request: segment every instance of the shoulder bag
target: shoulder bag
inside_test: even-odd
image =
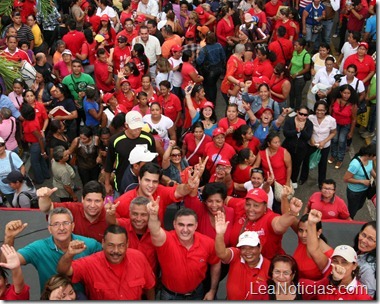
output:
[[[376,196],[376,186],[375,179],[372,179],[374,178],[368,176],[367,172],[363,164],[358,156],[356,156],[355,159],[357,159],[359,162],[365,175],[367,180],[370,180],[370,185],[366,191],[367,191],[366,196],[368,199],[372,199],[375,194]]]

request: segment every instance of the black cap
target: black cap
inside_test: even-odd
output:
[[[6,178],[2,179],[2,182],[5,184],[14,183],[18,181],[21,182],[24,180],[24,177],[22,173],[18,171],[13,171],[9,173]]]

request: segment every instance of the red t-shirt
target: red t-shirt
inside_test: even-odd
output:
[[[108,64],[103,62],[98,61],[97,59],[94,66],[94,76],[96,85],[98,89],[98,90],[102,90],[105,92],[104,93],[112,91],[114,88],[114,84],[112,81],[109,85],[104,82],[108,79],[109,72],[108,71]]]
[[[192,80],[190,76],[190,74],[195,72],[196,73],[198,74],[197,70],[195,69],[193,65],[188,62],[183,62],[183,66],[182,67],[181,72],[183,79],[181,87],[183,89],[185,89],[188,85],[191,80],[192,83]]]
[[[127,113],[127,112],[131,111],[134,105],[134,97],[135,95],[133,94],[131,99],[128,99],[121,90],[116,94],[117,101],[118,99],[119,106],[123,106],[121,107],[125,108],[125,112],[123,111],[121,112]]]
[[[75,225],[73,233],[76,234],[92,238],[98,241],[98,242],[102,242],[105,230],[108,226],[105,216],[105,212],[104,207],[98,217],[95,221],[91,222],[87,219],[84,213],[83,204],[79,203],[69,202],[71,203],[53,203],[54,207],[55,208],[59,207],[63,207],[69,209],[73,215]]]
[[[220,261],[216,254],[215,249],[214,240],[198,232],[194,232],[194,242],[189,250],[180,243],[175,231],[165,231],[166,235],[166,242],[161,246],[156,248],[162,272],[162,284],[168,289],[174,292],[183,294],[194,291],[206,276],[207,269],[209,264],[212,265],[217,263]]]
[[[355,64],[357,68],[357,72],[356,77],[360,80],[362,80],[366,78],[370,72],[375,71],[375,63],[371,55],[365,55],[365,56],[361,62],[358,57],[357,53],[356,53],[347,57],[347,58],[344,63],[344,69],[348,69],[346,68],[351,64]],[[367,87],[369,84],[370,80],[364,83]]]
[[[127,43],[132,44],[132,40],[136,37],[138,36],[138,31],[135,29],[134,29],[130,32],[129,32],[124,29],[116,35],[115,47],[116,46],[118,46],[118,42],[117,40],[119,36],[125,36],[127,39]],[[124,24],[123,22],[122,24]]]
[[[265,12],[267,17],[272,17],[276,16],[277,12],[279,7],[283,5],[281,1],[277,1],[277,2],[274,6],[271,1],[268,1],[265,5]]]
[[[226,286],[227,296],[227,300],[236,300],[240,301],[245,300],[260,300],[261,296],[258,289],[258,286],[265,284],[268,278],[268,273],[270,265],[270,261],[261,255],[259,265],[254,268],[250,268],[241,257],[240,252],[240,248],[232,247],[228,248],[232,253],[231,261],[229,263],[230,267],[229,269],[227,282]]]
[[[281,147],[279,147],[278,151],[273,156],[269,156],[269,158],[275,178],[276,181],[282,185],[286,184],[287,177],[287,173],[286,166],[284,160],[285,148]],[[265,175],[263,176],[268,176],[268,172],[270,175],[269,167],[266,154],[266,150],[260,150],[259,152],[261,159],[261,165]]]
[[[239,117],[235,123],[231,123],[228,119],[229,118],[225,117],[219,120],[218,127],[222,127],[225,131],[226,130],[230,127],[232,127],[234,130],[235,131],[241,126],[246,124],[245,120],[244,120],[240,118]],[[225,139],[227,144],[233,145],[234,143],[234,141],[232,137],[232,133],[229,134],[225,136],[227,137]]]
[[[231,234],[231,238],[230,242],[232,246],[236,246],[240,234],[245,231],[255,231],[258,233],[260,240],[260,245],[262,249],[262,255],[266,258],[270,260],[277,254],[284,254],[284,250],[282,248],[282,235],[276,234],[273,229],[272,222],[275,217],[280,216],[269,209],[267,209],[266,213],[256,221],[252,222],[248,220],[246,222],[246,213],[244,207],[245,203],[245,199],[231,198],[228,203],[228,206],[234,208],[235,216],[234,223]]]
[[[104,251],[101,251],[74,261],[72,263],[73,272],[72,281],[74,283],[83,282],[86,287],[86,294],[89,300],[140,300],[144,290],[150,289],[155,286],[155,276],[145,256],[140,251],[133,249],[127,249],[124,260],[119,264],[110,264],[105,256]]]
[[[12,285],[8,284],[2,296],[0,296],[0,300],[10,301],[17,300],[29,300],[30,296],[30,287],[26,284],[24,284],[24,287],[20,293],[16,293],[13,283]]]
[[[287,81],[287,78],[277,79],[276,75],[273,74],[269,84],[271,90],[276,93],[279,94],[283,94],[282,87],[285,81]],[[272,94],[271,96],[273,100],[277,101],[278,102],[284,102],[285,100],[277,97]]]
[[[293,41],[295,41],[296,31],[294,25],[295,27],[295,22],[289,19],[285,22],[284,22],[280,19],[278,20],[277,20],[274,26],[273,33],[273,37],[272,41],[276,41],[278,39],[277,36],[277,31],[280,26],[281,26],[285,27],[286,31],[286,33],[284,37],[281,39],[285,39],[287,40],[291,37],[293,37]]]
[[[244,63],[243,61],[238,59],[236,56],[232,55],[228,60],[226,66],[226,73],[224,78],[221,84],[221,88],[220,88],[222,92],[223,93],[227,94],[229,89],[230,89],[235,85],[229,81],[228,80],[228,76],[232,76],[238,80],[241,81],[245,80],[244,79]]]
[[[132,74],[127,77],[127,78],[129,82],[132,89],[134,90],[140,87],[141,83],[141,80],[143,75],[139,74],[138,76],[135,76]]]
[[[229,24],[223,17],[218,23],[216,29],[216,35],[219,43],[223,46],[227,46],[227,42],[226,38],[229,36],[233,37],[234,36],[235,28],[233,20],[231,16],[229,16]]]
[[[167,206],[173,203],[181,201],[181,198],[176,198],[175,196],[176,186],[172,187],[167,187],[162,185],[158,185],[157,189],[153,195],[154,200],[159,196],[160,196],[158,216],[163,226],[164,222],[164,217],[165,211]],[[137,191],[139,187],[135,188],[135,189],[128,191],[116,199],[115,203],[120,202],[119,206],[117,208],[117,217],[129,218],[129,209],[131,200],[139,195]]]
[[[144,254],[148,261],[155,274],[158,270],[158,261],[156,252],[155,247],[152,242],[149,229],[139,238],[134,229],[131,223],[130,219],[120,218],[116,221],[118,221],[118,225],[123,227],[126,229],[128,236],[128,248],[136,249]]]
[[[264,76],[268,77],[269,80],[273,74],[273,67],[269,59],[264,60],[263,62],[259,61],[258,57],[256,57],[253,62],[254,69],[252,70],[254,71],[252,77],[257,77]]]
[[[215,170],[217,162],[221,160],[221,159],[230,161],[232,158],[236,153],[233,147],[227,143],[226,142],[222,148],[220,148],[215,146],[214,142],[211,142],[205,145],[205,151],[203,155],[204,157],[209,156],[209,158],[207,162],[206,167],[207,170],[211,170],[211,176],[215,171]]]
[[[356,31],[361,32],[364,26],[365,21],[368,14],[368,7],[361,7],[363,8],[359,11],[356,11],[358,14],[363,16],[363,17],[360,21],[351,11],[348,17],[347,28],[348,31]]]
[[[122,11],[120,15],[120,24],[124,25],[125,24],[125,20],[129,18],[133,18],[133,14],[130,12],[128,13],[124,11]]]
[[[158,101],[162,107],[163,113],[164,115],[168,117],[174,122],[175,122],[178,115],[179,114],[177,113],[182,111],[182,107],[181,102],[178,97],[174,94],[170,92],[166,102],[161,94],[158,98]],[[175,125],[179,127],[182,126],[182,122],[181,117]]]
[[[15,53],[11,54],[8,49],[7,47],[2,54],[0,55],[8,60],[17,62],[21,62],[22,60],[26,60],[27,62],[31,64],[31,61],[27,53],[24,51],[20,49],[16,48],[16,49]]]
[[[74,30],[69,32],[62,37],[62,39],[66,44],[66,48],[70,50],[72,53],[73,57],[75,57],[77,53],[80,53],[80,50],[83,44],[86,40],[84,35],[83,33],[76,30]]]
[[[299,278],[314,280],[319,280],[328,275],[329,274],[328,269],[329,271],[330,262],[326,267],[323,274],[319,269],[315,262],[312,258],[308,256],[307,247],[306,245],[299,242],[297,247],[293,255],[294,259],[296,260],[298,267],[298,272]],[[334,249],[332,249],[325,252],[324,253],[329,259],[333,253]]]
[[[255,13],[254,9],[252,8],[247,11],[247,12],[251,14],[253,16],[255,16],[259,18],[259,20],[258,25],[261,29],[263,24],[267,24],[267,20],[266,15],[264,11],[262,11],[259,13]]]
[[[114,67],[113,73],[116,74],[121,70],[121,62],[123,62],[123,67],[124,67],[127,57],[131,56],[130,46],[127,46],[123,49],[119,48],[121,47],[116,46],[114,49],[112,60],[113,60],[113,69]]]
[[[24,120],[22,123],[23,128],[24,136],[25,141],[29,143],[34,143],[38,142],[38,140],[36,136],[32,133],[35,131],[41,132],[41,128],[39,123],[37,117],[32,121],[30,121]]]
[[[348,211],[348,208],[344,200],[339,197],[335,195],[332,202],[326,202],[322,201],[322,197],[321,192],[314,192],[310,197],[307,205],[310,210],[313,209],[319,210],[322,214],[322,220],[331,219],[343,219],[343,220],[347,219],[350,215]]]
[[[251,140],[248,143],[247,147],[242,146],[238,146],[235,140],[233,141],[232,145],[236,152],[238,152],[243,149],[245,148],[249,148],[254,154],[254,155],[258,155],[257,154],[259,150],[260,143],[259,139],[254,136],[253,136]]]
[[[198,217],[198,224],[197,231],[213,239],[216,237],[216,232],[214,227],[212,226],[208,210],[205,204],[201,202],[197,195],[196,197],[186,196],[184,200],[185,207],[188,208],[193,209],[196,213]],[[229,245],[230,239],[230,235],[233,223],[234,217],[234,210],[228,206],[224,206],[224,210],[226,221],[229,221],[230,223],[227,227],[226,233],[224,235],[224,241],[227,247]]]
[[[243,184],[248,181],[250,181],[250,174],[252,167],[248,165],[243,169],[240,168],[240,165],[237,165],[232,175],[232,180],[233,178],[234,183]],[[247,192],[248,191],[239,191],[235,190],[234,192],[237,197],[244,198]]]
[[[92,65],[95,63],[96,59],[96,50],[97,42],[94,40],[92,44],[89,44],[86,40],[83,44],[81,50],[81,54],[83,55],[87,55],[87,59],[88,59],[91,65]]]
[[[286,64],[286,60],[291,60],[294,48],[293,45],[292,41],[289,40],[284,38],[278,38],[277,40],[270,43],[268,47],[271,51],[275,53],[277,58],[273,63],[272,61],[272,66],[274,67],[279,63],[283,63],[284,65]],[[276,75],[271,75],[274,76]]]
[[[188,160],[189,166],[193,166],[199,163],[199,157],[202,157],[205,151],[205,147],[207,143],[212,142],[212,138],[208,135],[204,135],[205,137],[203,141],[194,155],[189,159]],[[194,152],[197,145],[196,146],[195,138],[193,133],[190,132],[185,135],[183,142],[186,143],[187,149],[186,158],[190,157],[193,153]]]

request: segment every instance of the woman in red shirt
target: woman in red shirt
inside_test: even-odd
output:
[[[227,5],[226,5],[222,7],[220,14],[220,18],[221,18],[217,24],[216,31],[216,35],[219,43],[225,48],[226,48],[228,44],[227,39],[229,37],[234,37],[235,33],[235,26],[233,21],[232,16],[234,13],[233,9],[231,8]]]
[[[229,104],[227,107],[226,116],[219,121],[218,126],[219,127],[224,128],[226,131],[226,143],[232,145],[234,144],[233,135],[236,129],[237,129],[241,126],[246,124],[245,120],[238,117],[238,105],[236,104]]]
[[[186,159],[191,166],[196,165],[199,161],[199,157],[202,157],[205,150],[205,145],[212,141],[211,137],[205,134],[204,130],[204,126],[202,122],[198,121],[193,124],[191,132],[187,133],[184,137],[182,147],[182,151],[183,155],[186,155]]]
[[[307,242],[308,235],[315,232],[308,230],[308,220],[309,214],[304,214],[300,219],[298,223],[298,228],[297,232],[298,238],[298,245],[293,255],[294,258],[297,262],[299,270],[299,277],[301,278],[313,280],[319,280],[323,278],[327,273],[330,264],[328,259],[331,257],[333,250],[327,243],[327,240],[323,234],[322,229],[322,222],[320,221],[316,223],[316,229],[315,233],[318,238],[318,246],[314,252],[310,252]],[[322,253],[326,258],[317,258],[317,254],[320,257]]]
[[[181,70],[181,74],[183,78],[181,88],[184,89],[191,83],[199,84],[203,82],[204,79],[203,76],[199,75],[197,70],[194,68],[193,64],[194,58],[194,54],[193,52],[189,50],[185,50],[182,54],[182,58],[183,64]]]
[[[328,161],[328,163],[332,164],[336,161],[335,169],[339,169],[341,167],[346,151],[347,140],[352,138],[353,134],[356,124],[356,118],[358,97],[357,94],[352,86],[348,84],[346,84],[339,87],[337,97],[330,107],[331,116],[336,120],[337,127],[337,131],[335,135],[331,141],[331,155]]]
[[[31,166],[33,170],[34,176],[34,184],[42,184],[45,179],[49,179],[50,175],[46,160],[48,159],[48,155],[45,151],[44,139],[41,133],[42,130],[37,118],[35,110],[32,106],[27,103],[24,103],[19,111],[24,119],[22,125],[24,137],[24,141],[28,143],[30,148],[31,160]]]
[[[135,94],[133,90],[131,90],[131,87],[129,82],[127,78],[125,80],[123,72],[119,72],[115,87],[116,89],[116,97],[119,105],[121,105],[125,108],[127,112],[126,113],[132,110],[132,108],[136,105],[135,100]]]
[[[106,50],[109,52],[112,47],[114,46],[116,39],[116,33],[114,29],[112,28],[108,15],[105,14],[101,16],[101,23],[98,28],[97,27],[96,33],[104,37],[106,42],[105,45]]]
[[[140,87],[137,89],[135,91],[136,94],[142,92],[146,93],[148,97],[148,102],[151,103],[158,101],[158,97],[157,94],[152,85],[151,78],[152,77],[148,74],[144,75],[143,74],[141,81],[141,87]]]
[[[141,75],[135,63],[131,62],[130,62],[126,64],[124,68],[124,75],[128,80],[132,89],[134,90],[140,87],[141,82],[142,80]]]
[[[252,4],[252,8],[248,10],[248,13],[254,16],[258,17],[259,21],[258,25],[264,33],[268,34],[267,25],[267,20],[265,12],[263,11],[264,9],[264,4],[262,0],[253,0],[251,6]]]
[[[277,39],[277,29],[281,26],[285,27],[286,31],[284,38],[291,41],[295,41],[295,39],[294,39],[296,35],[295,26],[294,22],[289,18],[290,10],[289,8],[281,8],[280,11],[280,15],[279,13],[280,18],[276,21],[273,31],[272,41],[276,41]]]
[[[275,61],[276,57],[275,53],[269,50],[267,46],[259,46],[256,50],[256,57],[253,61],[253,70],[254,72],[252,76],[255,77],[266,76],[269,80],[272,76],[273,72],[273,67],[271,63]]]
[[[42,136],[46,136],[45,135],[44,133],[47,128],[49,123],[49,120],[45,106],[40,102],[36,101],[36,97],[35,94],[32,90],[28,89],[23,94],[23,96],[26,102],[34,108],[36,113],[36,118],[39,123],[39,126],[42,131]]]
[[[253,137],[253,132],[250,126],[249,126],[245,124],[243,125],[242,125],[233,133],[233,137],[234,141],[232,145],[235,149],[238,152],[245,148],[249,148],[253,153],[255,155],[257,155],[259,149],[260,143],[260,142],[254,135]]]
[[[256,158],[252,151],[248,148],[244,148],[239,151],[237,155],[232,159],[233,166],[232,173],[232,179],[234,183],[234,187],[235,189],[234,194],[238,197],[245,197],[247,190],[241,191],[236,190],[235,183],[242,184],[250,180],[251,170],[253,168],[253,164]]]
[[[270,88],[270,93],[273,100],[277,102],[280,108],[280,112],[282,109],[286,107],[286,101],[289,95],[291,87],[291,84],[289,80],[286,75],[287,71],[284,64],[280,63],[278,63],[274,68],[272,78],[271,76],[269,84]]]

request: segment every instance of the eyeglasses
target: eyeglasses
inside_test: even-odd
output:
[[[299,115],[301,116],[308,117],[309,114],[305,113],[298,112]]]
[[[288,277],[292,275],[292,272],[290,271],[286,271],[282,272],[279,270],[274,270],[273,273],[273,275],[279,276],[283,275],[284,277]]]
[[[49,224],[49,226],[56,228],[60,227],[62,225],[63,227],[67,227],[72,224],[72,222],[66,221],[62,222],[56,222],[52,224]]]
[[[171,154],[172,157],[181,157],[181,154]]]
[[[374,244],[375,242],[376,244],[376,240],[375,240],[371,237],[367,235],[363,232],[362,231],[359,235],[363,238],[367,239],[368,241],[369,242]]]
[[[223,166],[217,166],[216,169],[216,171],[224,171],[225,167]]]

